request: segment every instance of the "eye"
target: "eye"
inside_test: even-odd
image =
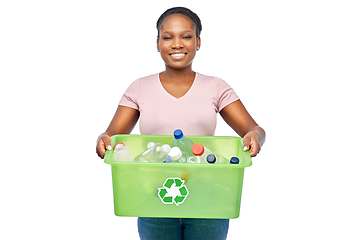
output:
[[[191,39],[193,37],[189,35],[188,36],[184,36],[183,38],[189,40],[187,39]]]
[[[172,38],[168,36],[165,36],[161,38],[164,40],[170,40]]]

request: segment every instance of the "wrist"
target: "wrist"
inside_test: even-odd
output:
[[[260,146],[262,146],[264,144],[265,140],[265,132],[261,127],[257,126],[256,126],[251,129],[250,130],[248,133],[255,134],[257,140]]]

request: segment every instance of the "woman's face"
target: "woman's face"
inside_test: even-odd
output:
[[[187,17],[181,14],[174,14],[165,19],[159,31],[159,37],[157,41],[157,47],[160,52],[163,59],[167,67],[174,69],[180,70],[191,66],[196,53],[197,47],[200,48],[200,37],[196,38],[195,30],[194,25],[191,20]]]

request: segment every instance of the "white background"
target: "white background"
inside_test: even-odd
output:
[[[239,218],[231,220],[228,239],[248,239],[262,238],[270,240],[287,239],[348,239],[346,228],[348,211],[347,176],[347,99],[346,94],[348,74],[348,8],[344,1],[317,1],[303,0],[281,1],[175,1],[80,1],[76,0],[44,1],[12,1],[0,2],[0,102],[1,106],[0,197],[0,239],[138,239],[136,218],[116,217],[113,212],[111,169],[95,153],[95,140],[108,126],[123,92],[137,78],[162,71],[165,67],[156,48],[156,21],[162,12],[172,6],[186,6],[196,12],[202,20],[202,46],[195,59],[194,71],[223,78],[233,87],[253,117],[267,131],[267,140],[259,156],[253,159],[253,165],[245,169],[241,214]],[[220,119],[215,135],[236,135],[233,131]],[[137,125],[133,133],[140,133]]]

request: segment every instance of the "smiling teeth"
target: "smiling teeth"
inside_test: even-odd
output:
[[[183,53],[172,53],[174,54],[170,54],[175,57],[180,57],[186,55]]]

